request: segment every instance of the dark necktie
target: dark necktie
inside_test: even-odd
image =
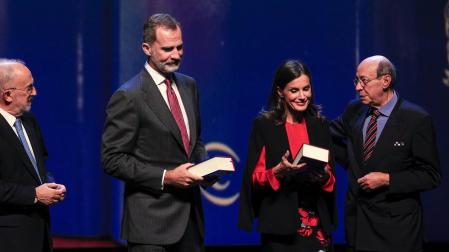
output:
[[[169,79],[165,79],[164,82],[167,88],[167,96],[170,109],[173,116],[177,124],[181,134],[184,147],[187,154],[189,154],[190,147],[189,142],[189,140],[186,127],[178,100],[174,91],[171,85],[171,83]]]
[[[42,183],[42,181],[39,174],[37,164],[35,159],[33,155],[32,154],[23,131],[22,126],[21,119],[19,118],[17,118],[14,124],[14,126],[16,130],[20,140],[31,162],[35,170],[40,182]]]
[[[377,118],[379,117],[380,113],[377,109],[373,109],[371,118],[369,122],[367,127],[364,145],[363,150],[363,160],[366,161],[371,157],[376,143],[377,125]]]

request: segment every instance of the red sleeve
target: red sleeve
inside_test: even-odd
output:
[[[334,189],[335,182],[336,180],[332,172],[331,173],[331,169],[329,165],[330,164],[327,164],[325,169],[329,174],[330,175],[328,180],[322,187],[323,190],[327,192],[332,192]]]
[[[265,158],[266,154],[265,147],[262,148],[262,149],[254,170],[252,176],[252,182],[254,186],[264,187],[269,185],[275,191],[279,189],[280,185],[280,183],[275,176],[272,169],[266,169]]]

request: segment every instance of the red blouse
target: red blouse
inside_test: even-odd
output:
[[[264,187],[268,185],[274,190],[278,190],[280,186],[280,182],[275,176],[271,167],[267,169],[265,163],[265,159],[266,151],[264,146],[262,149],[252,176],[253,185],[261,186]],[[285,124],[290,150],[293,157],[296,155],[303,144],[309,144],[307,129],[305,120],[303,120],[299,123],[292,123],[286,122]],[[330,176],[328,180],[322,187],[323,190],[327,192],[333,192],[335,183],[335,178],[330,170],[329,164],[327,164],[326,169]]]

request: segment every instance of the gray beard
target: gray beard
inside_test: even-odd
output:
[[[179,64],[175,66],[171,66],[165,65],[164,64],[157,62],[159,63],[156,63],[157,68],[163,73],[167,73],[166,74],[172,73],[178,70],[180,65],[180,63],[177,63]]]

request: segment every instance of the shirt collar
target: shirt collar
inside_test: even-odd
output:
[[[145,68],[152,78],[156,85],[158,85],[163,84],[166,77],[165,77],[158,72],[149,65],[148,62],[145,62]]]
[[[16,120],[16,117],[7,112],[1,108],[0,109],[0,113],[5,119],[11,127],[15,127],[14,126]]]
[[[379,108],[379,112],[384,116],[389,117],[393,110],[398,100],[398,97],[395,91],[393,91],[393,97],[383,106]]]

